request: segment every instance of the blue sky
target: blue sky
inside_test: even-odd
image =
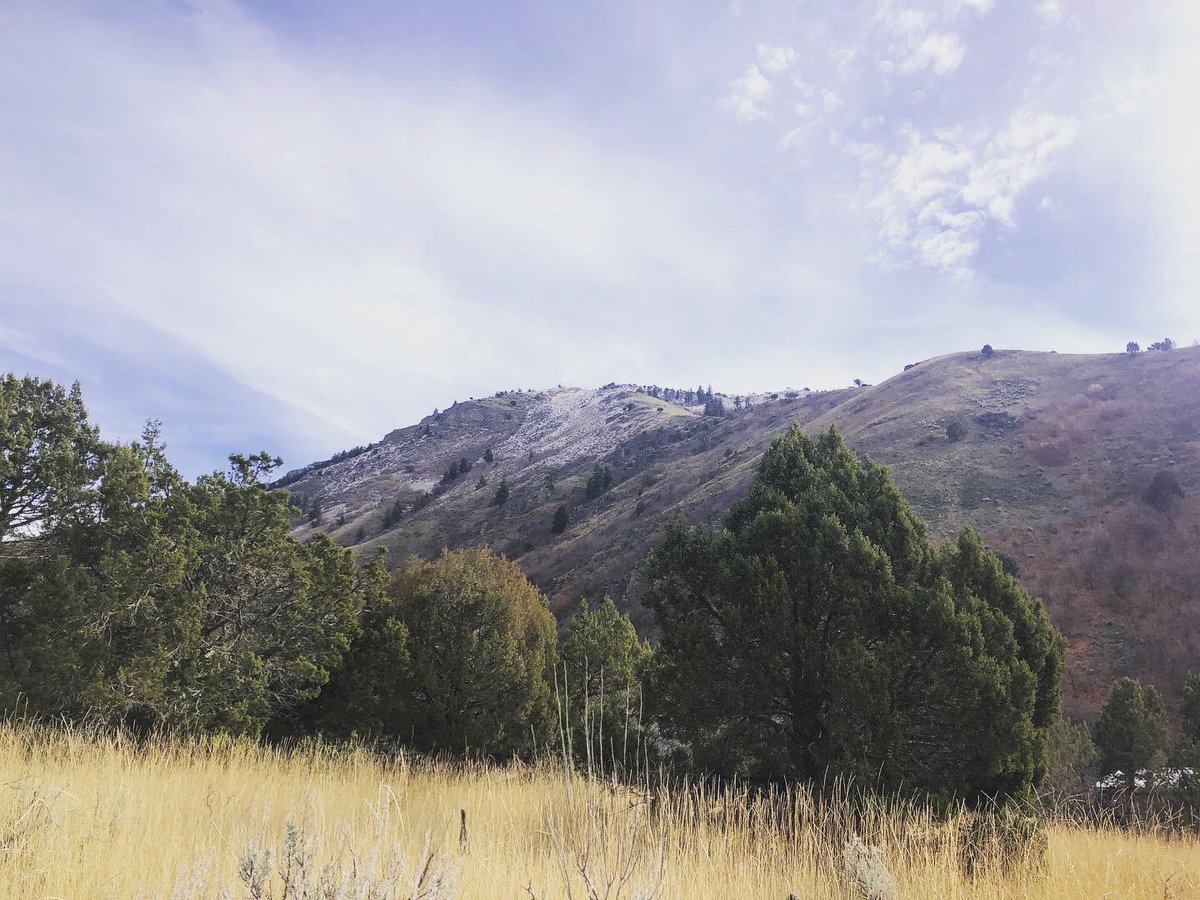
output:
[[[189,475],[220,466],[228,451],[271,449],[293,466],[378,436],[455,400],[504,388],[630,381],[712,385],[730,392],[882,380],[916,359],[982,345],[1096,353],[1170,335],[1183,344],[1200,335],[1200,174],[1193,157],[1200,142],[1199,4],[1045,0],[925,0],[546,3],[542,2],[62,2],[7,0],[0,20],[0,368],[81,380],[95,418],[110,437],[135,437],[145,417],[161,417],[174,458]]]

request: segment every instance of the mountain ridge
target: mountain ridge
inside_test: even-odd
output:
[[[1071,646],[1063,703],[1071,713],[1094,713],[1114,676],[1144,674],[1172,696],[1188,670],[1200,665],[1200,350],[1179,348],[1167,353],[1075,355],[1008,350],[949,354],[914,364],[881,384],[825,391],[782,391],[735,398],[724,395],[725,417],[705,416],[703,404],[665,400],[659,388],[626,384],[513,392],[455,403],[341,460],[287,475],[287,487],[310,508],[319,497],[322,522],[300,522],[297,537],[321,530],[364,555],[384,550],[391,565],[412,554],[434,556],[444,547],[489,546],[516,559],[563,616],[582,598],[612,594],[645,630],[650,625],[638,603],[638,566],[671,517],[713,524],[744,491],[765,446],[794,422],[813,431],[836,425],[852,448],[889,466],[902,491],[940,539],[969,524],[1008,559],[1032,593],[1041,597]],[[1183,495],[1159,509],[1143,498],[1159,472],[1178,483]],[[611,472],[611,486],[590,497],[586,483],[597,465]],[[552,525],[557,508],[567,507],[569,522],[559,535]],[[954,422],[965,432],[956,440],[947,431]],[[469,469],[446,478],[462,459]],[[509,499],[494,502],[502,481]]]

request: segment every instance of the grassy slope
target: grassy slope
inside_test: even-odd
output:
[[[1093,713],[1114,677],[1124,674],[1147,675],[1175,696],[1188,669],[1200,668],[1200,552],[1197,546],[1200,505],[1200,350],[1182,350],[1167,354],[1085,356],[1003,352],[986,361],[977,354],[947,356],[918,366],[815,421],[813,427],[836,423],[853,446],[890,466],[901,488],[938,534],[949,536],[964,524],[980,529],[991,545],[1015,556],[1027,588],[1045,599],[1052,618],[1072,642],[1064,700],[1069,711]],[[1173,472],[1188,496],[1174,511],[1158,512],[1141,500],[1145,490],[1158,471]],[[946,441],[944,427],[952,418],[966,422],[969,436],[957,444]],[[978,417],[991,413],[1011,416],[1013,421],[980,424]]]
[[[369,896],[409,897],[426,857],[431,871],[449,874],[445,888],[420,894],[428,900],[589,897],[583,872],[604,896],[660,896],[663,900],[726,900],[731,897],[849,898],[859,895],[842,875],[842,837],[855,832],[880,848],[904,898],[1195,898],[1200,891],[1200,842],[1106,830],[1051,826],[1044,870],[1023,862],[1007,872],[990,865],[977,877],[967,879],[959,862],[964,821],[954,817],[948,824],[918,812],[902,820],[875,805],[857,814],[838,802],[815,807],[802,795],[795,810],[803,826],[788,830],[775,826],[781,811],[738,794],[658,792],[658,815],[649,816],[645,794],[577,778],[566,779],[561,766],[464,767],[310,749],[285,754],[245,742],[215,740],[196,745],[153,740],[147,744],[0,724],[0,897],[15,899],[170,897],[180,900],[251,897],[237,870],[252,854],[261,861],[272,852],[272,875],[262,896],[284,897],[285,835],[289,824],[296,829],[298,853],[314,882],[327,867],[334,881],[358,888],[336,896],[368,896],[362,880],[386,877],[398,862],[405,870],[395,887]],[[604,895],[603,884],[627,873],[620,891]],[[305,875],[292,868],[292,898]],[[467,822],[466,842],[461,841],[460,809]]]
[[[611,449],[559,463],[520,454],[477,467],[442,496],[382,534],[378,521],[394,497],[415,497],[414,478],[429,486],[459,454],[477,458],[487,446],[525,446],[515,437],[541,395],[520,394],[467,403],[389,436],[395,459],[357,458],[331,470],[374,465],[376,473],[345,492],[347,521],[334,535],[366,552],[383,546],[393,563],[414,552],[429,557],[445,547],[487,544],[517,559],[563,613],[583,596],[637,597],[638,564],[672,516],[713,523],[745,489],[762,449],[794,420],[812,431],[836,424],[855,448],[889,465],[903,491],[939,537],[949,537],[965,523],[980,529],[991,545],[1015,556],[1027,587],[1044,598],[1052,617],[1072,642],[1064,702],[1072,713],[1093,713],[1114,676],[1129,673],[1151,678],[1173,696],[1188,670],[1200,668],[1200,351],[1084,356],[1002,351],[986,361],[977,352],[934,358],[875,387],[790,396],[785,394],[718,422],[624,388],[604,392],[595,427],[619,434]],[[1188,496],[1172,513],[1157,513],[1139,499],[1155,472],[1174,472]],[[611,466],[617,482],[607,495],[586,502],[583,484],[596,461]],[[560,503],[570,508],[572,523],[563,535],[551,534],[553,512]],[[503,508],[490,504],[500,477],[507,478],[513,496]],[[948,442],[944,427],[954,419],[967,425],[966,439]],[[293,487],[302,492],[324,491],[330,482],[313,475]],[[489,486],[474,489],[481,472]],[[354,539],[361,524],[367,537]]]

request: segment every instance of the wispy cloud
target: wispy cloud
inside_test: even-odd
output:
[[[850,155],[861,162],[859,204],[878,223],[884,252],[880,259],[886,262],[912,262],[963,277],[970,275],[986,228],[993,223],[1015,228],[1014,213],[1018,201],[1029,186],[1047,173],[1059,153],[1072,143],[1077,125],[1070,119],[1022,107],[995,134],[950,128],[928,135],[910,127],[904,131],[904,145],[898,152],[886,153],[871,145],[850,148]]]
[[[933,0],[929,2],[880,0],[850,18],[856,24],[836,40],[821,32],[819,41],[793,53],[806,61],[806,80],[790,82],[791,117],[781,117],[781,147],[794,158],[805,161],[812,175],[850,167],[845,177],[854,183],[854,205],[862,214],[864,227],[876,227],[878,239],[873,259],[884,265],[911,264],[940,271],[961,279],[971,276],[990,227],[1017,228],[1016,209],[1026,189],[1049,175],[1080,129],[1075,114],[1054,109],[1055,96],[1044,107],[1029,98],[1058,58],[1045,47],[1030,53],[1033,63],[1009,87],[1010,100],[989,85],[957,80],[970,50],[961,29],[983,36],[984,21],[995,12],[990,0]],[[978,98],[957,108],[948,101],[963,94]],[[1051,13],[1038,7],[1037,15],[1044,19]],[[764,96],[773,86],[764,80]],[[760,44],[759,63],[766,58]]]
[[[749,64],[743,74],[731,84],[729,93],[723,101],[737,119],[746,122],[762,119],[767,116],[766,104],[772,92],[771,83],[756,64]]]

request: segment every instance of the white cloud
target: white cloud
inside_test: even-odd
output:
[[[750,122],[765,118],[767,114],[765,105],[772,92],[771,83],[765,78],[757,65],[749,64],[743,75],[732,83],[730,92],[723,100],[724,105],[741,121]]]
[[[994,8],[994,0],[951,0],[951,10],[953,15],[963,11],[973,12],[981,15],[989,13]]]
[[[1082,349],[1102,325],[1063,300],[1119,292],[1107,279],[1147,269],[1139,301],[1196,322],[1198,188],[1190,155],[1200,139],[1189,86],[1196,83],[1197,4],[1172,0],[1143,9],[1100,3],[1083,18],[1064,0],[1064,27],[1039,29],[1035,1],[887,0],[850,3],[766,0],[713,30],[685,17],[662,27],[668,62],[644,41],[616,52],[601,39],[572,38],[570,76],[477,51],[468,40],[439,62],[359,32],[353,36],[378,54],[346,55],[345,44],[295,32],[276,35],[226,2],[123,4],[120,15],[73,0],[0,2],[0,268],[7,284],[30,285],[47,298],[45,326],[15,318],[0,293],[0,345],[34,344],[75,306],[154,324],[232,379],[263,388],[285,410],[299,404],[315,430],[358,443],[455,397],[508,385],[518,370],[527,385],[640,377],[772,385],[790,365],[803,381],[888,374],[860,370],[844,336],[864,322],[892,321],[907,357],[962,345],[987,297],[992,341]],[[1054,202],[1044,214],[1071,235],[1078,270],[1063,277],[1050,229],[1037,242],[1009,240],[1046,193]],[[1090,234],[1137,234],[1128,260],[1109,254],[1079,275]],[[1002,240],[1013,255],[1004,286],[982,278],[1004,255],[988,252]],[[1074,278],[1069,291],[1019,283],[1025,270],[1044,279]],[[635,103],[627,84],[611,82],[611,64],[639,74]],[[1011,287],[1023,314],[994,299]],[[626,3],[603,12],[625,27]],[[1011,50],[1019,28],[1032,44]],[[730,130],[731,117],[755,126]]]
[[[953,32],[931,32],[924,37],[916,48],[901,64],[901,71],[912,73],[928,69],[940,76],[949,75],[958,69],[964,60],[966,50],[962,40],[958,34]]]
[[[1036,14],[1047,26],[1053,26],[1061,23],[1065,16],[1062,6],[1057,0],[1041,0],[1033,7]]]
[[[990,135],[947,128],[928,135],[910,127],[904,133],[905,146],[900,152],[886,155],[877,148],[872,152],[857,148],[854,154],[862,163],[859,203],[875,219],[885,252],[881,260],[929,267],[962,277],[969,275],[988,224],[1014,225],[1015,206],[1027,188],[1048,173],[1057,155],[1073,142],[1077,124],[1067,118],[1022,107],[1014,112],[1002,129]]]
[[[1056,156],[1074,141],[1077,131],[1077,122],[1062,116],[1021,108],[1015,112],[1005,128],[991,140],[983,151],[980,163],[972,169],[969,180],[962,190],[963,203],[981,209],[997,221],[1012,226],[1015,204],[1028,185],[1046,175]]]
[[[882,0],[875,14],[875,21],[885,29],[898,34],[918,38],[926,33],[935,20],[933,14],[919,7],[902,6],[891,0]]]
[[[772,46],[765,44],[758,44],[757,53],[759,63],[765,71],[773,75],[781,75],[794,65],[796,58],[796,51],[789,46]]]
[[[821,98],[822,107],[826,113],[831,113],[841,109],[845,106],[845,101],[835,92],[829,89],[822,91]]]
[[[714,311],[737,307],[752,317],[756,302],[800,288],[782,281],[762,201],[727,190],[675,155],[660,159],[603,143],[513,99],[451,80],[453,90],[410,89],[406,79],[387,80],[346,67],[330,72],[306,54],[276,43],[256,25],[219,6],[205,23],[174,21],[171,29],[134,29],[71,14],[4,13],[0,52],[0,114],[9,124],[0,151],[0,268],[8,284],[36,286],[56,316],[69,316],[73,305],[152,324],[236,380],[304,412],[331,442],[368,439],[456,397],[512,385],[514,370],[528,384],[601,383],[616,378],[691,378],[693,362],[672,367],[708,339],[675,327],[676,299]],[[747,110],[766,97],[751,78]],[[818,269],[837,255],[827,247],[817,252]],[[720,378],[722,362],[694,377]],[[728,356],[729,373],[748,363]],[[711,335],[725,347],[726,325]]]

